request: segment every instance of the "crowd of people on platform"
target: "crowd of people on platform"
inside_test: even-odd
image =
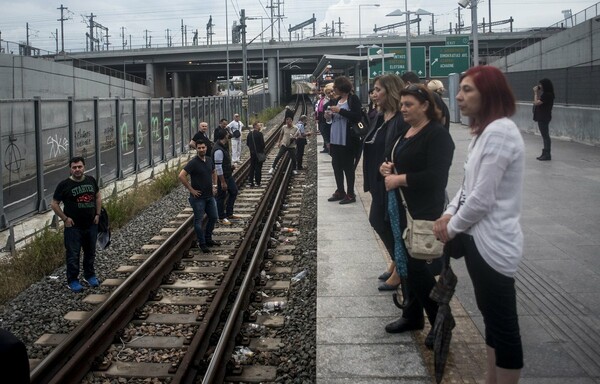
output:
[[[515,99],[504,75],[494,67],[478,66],[462,74],[456,100],[463,115],[469,117],[472,137],[464,170],[464,180],[457,194],[449,202],[446,187],[455,146],[449,130],[450,112],[441,97],[445,90],[442,81],[432,80],[423,85],[416,73],[385,74],[375,78],[369,91],[369,105],[361,115],[361,102],[354,93],[350,79],[341,75],[322,85],[315,107],[315,120],[324,142],[322,153],[330,154],[337,188],[327,201],[348,204],[355,202],[354,177],[361,155],[364,190],[372,195],[369,222],[381,239],[392,259],[388,269],[379,276],[379,289],[395,291],[400,287],[402,295],[402,316],[385,327],[386,332],[396,333],[423,329],[426,317],[432,327],[425,340],[426,347],[433,349],[435,341],[434,326],[438,312],[438,303],[429,297],[444,262],[448,263],[446,254],[432,263],[412,257],[407,250],[402,234],[407,225],[407,218],[434,222],[433,231],[437,239],[453,249],[453,256],[464,256],[475,293],[477,305],[483,316],[487,351],[487,383],[518,383],[523,364],[523,355],[516,308],[515,273],[522,256],[523,237],[519,223],[524,160],[524,145],[519,130],[510,118],[515,112]],[[534,89],[534,113],[542,131],[547,128],[554,96],[551,83],[543,79]],[[367,134],[358,138],[351,126],[361,121],[363,115],[369,116]],[[550,156],[550,141],[544,136],[544,151],[538,160],[548,160]]]

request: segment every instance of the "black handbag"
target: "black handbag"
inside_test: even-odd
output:
[[[239,138],[241,137],[241,133],[239,129],[232,131],[232,134],[234,138]]]
[[[355,122],[350,121],[350,127],[352,135],[361,139],[367,135],[369,127],[369,119],[367,114],[364,109],[361,109],[361,119]]]

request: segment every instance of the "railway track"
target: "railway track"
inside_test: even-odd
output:
[[[172,383],[216,383],[226,380],[245,381],[250,377],[275,380],[276,367],[268,366],[240,369],[240,363],[247,362],[248,352],[241,348],[234,352],[236,346],[247,342],[256,350],[275,348],[282,341],[268,336],[269,330],[283,325],[282,317],[270,315],[286,305],[286,295],[290,285],[291,269],[284,264],[289,262],[296,238],[293,233],[281,231],[282,226],[292,226],[298,208],[293,206],[300,197],[287,195],[292,173],[286,157],[263,189],[241,189],[235,208],[243,219],[230,227],[220,227],[215,230],[214,239],[223,243],[209,254],[204,254],[194,247],[193,216],[191,209],[186,209],[171,220],[151,241],[130,257],[130,263],[115,270],[116,277],[102,282],[102,293],[87,296],[84,300],[95,305],[94,311],[69,313],[65,317],[79,323],[70,334],[46,334],[37,342],[53,347],[52,351],[32,369],[31,383],[69,383],[92,382],[97,378],[155,380]],[[244,186],[250,164],[245,161],[234,175],[239,186]],[[267,137],[267,146],[271,147],[279,134],[277,129]],[[306,108],[298,99],[295,108],[305,114]],[[301,176],[294,182],[301,182]]]

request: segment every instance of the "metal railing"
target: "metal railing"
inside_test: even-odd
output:
[[[208,121],[211,135],[221,118],[231,118],[226,114],[242,110],[242,97],[232,95],[227,106],[227,96],[214,97],[145,99],[137,98],[49,99],[28,99],[0,100],[0,175],[4,192],[0,196],[0,229],[5,229],[13,222],[30,215],[48,210],[54,190],[58,182],[68,176],[67,163],[72,156],[83,156],[86,160],[86,172],[96,178],[101,186],[137,173],[185,153],[200,121]],[[271,104],[269,95],[249,95],[249,110],[251,114],[258,113]]]

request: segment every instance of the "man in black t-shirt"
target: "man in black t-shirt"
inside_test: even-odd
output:
[[[208,122],[200,122],[198,126],[199,129],[197,133],[194,135],[189,144],[190,149],[196,149],[197,143],[201,141],[205,142],[207,149],[207,154],[210,154],[212,151],[212,147],[213,143],[210,140],[208,136],[209,135],[208,128]]]
[[[216,201],[214,195],[217,189],[217,176],[214,164],[211,157],[206,156],[207,150],[206,142],[198,141],[196,145],[197,156],[190,160],[178,176],[180,181],[190,191],[189,201],[194,213],[194,227],[197,238],[198,245],[204,253],[210,252],[209,246],[217,246],[221,244],[211,239],[213,232],[218,217]],[[206,212],[208,220],[204,229],[202,227],[203,217]],[[189,175],[190,181],[187,180]]]
[[[51,206],[56,215],[64,222],[64,240],[66,251],[67,283],[72,292],[79,292],[84,289],[79,280],[80,253],[82,249],[84,253],[83,262],[83,278],[92,288],[100,285],[95,273],[94,266],[99,217],[101,212],[102,200],[96,180],[92,176],[85,176],[85,161],[83,157],[74,157],[69,161],[70,177],[58,184],[54,193]],[[63,209],[59,206],[62,201]]]

